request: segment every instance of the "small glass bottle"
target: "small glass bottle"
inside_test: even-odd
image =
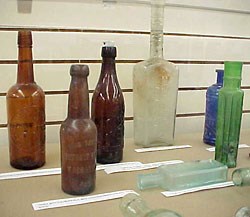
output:
[[[217,75],[217,82],[208,88],[206,92],[206,103],[205,122],[204,127],[203,142],[210,145],[215,145],[216,135],[216,123],[217,119],[218,101],[218,94],[223,85],[223,82],[224,70],[216,69]]]
[[[157,209],[153,210],[149,208],[148,207],[144,200],[139,196],[131,193],[126,195],[121,199],[120,206],[120,210],[121,210],[124,217],[181,217],[179,214],[173,211],[165,209]]]
[[[62,171],[61,178],[63,191],[69,194],[76,195],[80,195],[87,194],[93,191],[95,187],[96,173],[96,160],[97,138],[97,131],[95,125],[89,116],[89,95],[88,90],[87,77],[89,74],[89,69],[87,65],[72,65],[70,71],[71,79],[68,103],[68,115],[66,119],[62,124],[60,130],[61,158],[61,165]]]
[[[9,141],[10,161],[11,166],[18,169],[23,169],[25,170],[39,168],[45,164],[45,95],[42,89],[35,83],[33,70],[32,49],[32,36],[31,31],[27,31],[23,30],[18,32],[18,48],[19,46],[18,65],[17,82],[8,90],[6,98],[7,102],[7,117]]]
[[[242,62],[225,62],[224,82],[223,87],[219,90],[218,107],[217,121],[216,128],[216,141],[215,156],[215,160],[222,162],[230,168],[232,167],[236,167],[237,156],[238,150],[240,131],[242,114],[243,98],[244,94],[240,88],[241,82]]]
[[[238,210],[237,211],[235,217],[250,217],[250,207],[243,207]]]
[[[122,91],[120,87],[116,73],[115,59],[116,55],[116,48],[113,42],[104,42],[104,46],[102,48],[102,57],[103,59],[100,77],[92,97],[92,109],[91,113],[92,119],[95,123],[97,128],[98,135],[97,144],[97,162],[105,164],[110,163],[118,163],[122,160],[123,156],[124,138],[124,109],[125,111],[124,99]]]
[[[155,146],[172,145],[174,141],[177,96],[178,90],[178,70],[173,64],[163,59],[163,31],[164,9],[165,0],[151,0],[151,23],[150,46],[150,58],[135,65],[133,73],[133,101],[134,123],[134,141],[136,145],[146,147]]]
[[[213,184],[226,181],[227,179],[228,168],[223,164],[214,160],[201,160],[203,161],[198,161],[183,163],[172,165],[167,165],[161,166],[157,168],[157,172],[148,174],[142,174],[138,175],[137,185],[140,190],[159,187],[166,190],[179,190],[211,184]]]
[[[232,179],[235,185],[238,186],[250,186],[250,168],[241,168],[234,170],[232,174]]]

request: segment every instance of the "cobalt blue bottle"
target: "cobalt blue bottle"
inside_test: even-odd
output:
[[[224,70],[220,70],[218,69],[216,70],[217,74],[217,82],[208,88],[206,94],[206,104],[205,121],[203,138],[203,142],[210,145],[215,145],[216,135],[216,125],[217,117],[218,97],[218,93],[220,89],[223,85],[223,82]]]

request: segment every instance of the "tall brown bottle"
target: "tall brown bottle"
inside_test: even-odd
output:
[[[75,195],[80,195],[87,194],[93,191],[95,187],[96,171],[96,159],[97,137],[97,131],[94,123],[89,116],[89,95],[88,90],[87,77],[89,74],[89,69],[87,65],[72,65],[70,70],[71,80],[68,103],[68,115],[65,121],[62,123],[60,131],[61,154],[62,180],[62,188],[64,192]]]
[[[43,166],[45,162],[45,95],[42,89],[34,82],[32,54],[32,36],[30,31],[18,31],[18,43],[19,49],[18,64],[17,83],[8,90],[6,99],[7,101],[7,116],[9,141],[10,163],[13,167],[20,169],[34,169]]]
[[[102,55],[103,59],[100,77],[92,98],[92,119],[95,123],[97,127],[98,136],[97,143],[97,162],[105,164],[108,163],[117,163],[121,161],[123,157],[124,137],[124,110],[125,110],[123,94],[118,81],[116,73],[115,61],[116,53],[116,49],[112,42],[106,42],[102,48]]]

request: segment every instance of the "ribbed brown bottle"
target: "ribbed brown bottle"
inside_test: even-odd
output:
[[[61,161],[62,173],[61,178],[63,191],[69,194],[76,195],[80,195],[87,194],[93,191],[95,187],[96,173],[96,160],[97,138],[97,131],[94,122],[90,119],[89,112],[89,95],[88,90],[87,77],[89,74],[89,69],[87,65],[72,65],[70,70],[71,80],[68,103],[68,115],[65,121],[62,123],[60,131],[61,155]]]
[[[13,167],[20,169],[34,169],[43,166],[45,162],[45,95],[42,89],[35,83],[33,71],[32,50],[32,36],[30,31],[18,31],[18,45],[19,49],[18,64],[17,83],[8,90],[7,95],[7,116],[9,141],[10,163]]]
[[[102,55],[103,59],[100,77],[95,90],[93,94],[92,103],[92,119],[95,123],[97,127],[98,136],[97,143],[97,162],[105,164],[108,163],[117,163],[121,161],[123,157],[124,137],[124,110],[125,110],[123,94],[118,81],[116,73],[115,59],[116,55],[116,47],[110,42],[106,42],[102,48]]]

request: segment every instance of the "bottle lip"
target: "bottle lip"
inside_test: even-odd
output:
[[[32,41],[32,32],[28,30],[21,30],[19,31],[18,32],[18,46],[21,47],[31,47],[33,42]]]
[[[103,44],[101,55],[102,57],[107,58],[115,58],[117,55],[117,49],[116,49],[114,41],[104,41]]]
[[[70,75],[73,76],[78,76],[85,77],[89,75],[89,69],[88,65],[80,64],[74,64],[72,65],[71,66],[70,71]]]

